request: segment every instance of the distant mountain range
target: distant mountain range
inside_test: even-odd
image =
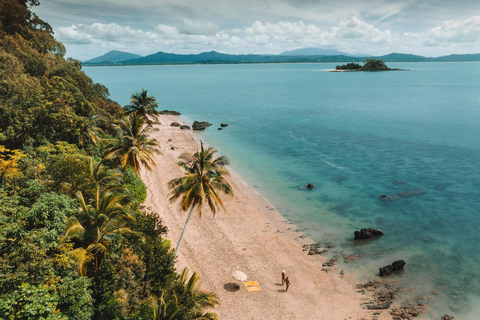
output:
[[[84,62],[85,63],[95,64],[106,63],[118,63],[127,60],[131,60],[141,58],[143,57],[140,55],[119,51],[113,50],[103,55],[89,60]]]
[[[449,62],[472,61],[480,61],[480,53],[476,54],[461,54],[449,55],[435,58],[409,54],[395,53],[381,56],[353,55],[332,49],[307,48],[290,51],[286,51],[278,55],[262,55],[256,54],[236,55],[220,53],[215,51],[205,52],[198,54],[179,54],[160,52],[143,57],[142,56],[120,51],[111,51],[104,55],[83,62],[84,66],[107,65],[135,65],[170,64],[227,64],[250,63],[279,63],[336,62],[340,63],[347,62],[361,62],[368,58],[374,58],[383,60],[385,62]]]

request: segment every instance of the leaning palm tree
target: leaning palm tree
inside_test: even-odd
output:
[[[213,156],[217,151],[210,146],[206,150],[204,146],[202,141],[199,150],[191,156],[185,153],[180,155],[178,165],[185,170],[184,176],[174,179],[169,182],[169,186],[171,190],[171,196],[169,200],[173,202],[181,197],[180,207],[184,211],[190,210],[180,237],[175,250],[175,256],[177,253],[182,239],[192,213],[195,207],[200,218],[201,216],[203,207],[206,203],[214,215],[220,206],[225,210],[218,191],[221,191],[227,195],[233,196],[233,190],[225,178],[229,173],[225,166],[229,164],[228,160],[224,155],[213,160]]]
[[[142,116],[146,118],[147,123],[151,123],[150,117],[156,120],[160,114],[157,108],[159,108],[159,105],[155,98],[147,95],[147,90],[142,89],[141,93],[137,92],[132,95],[130,100],[131,104],[127,105],[123,108],[125,113],[128,114],[135,113]]]
[[[92,264],[94,261],[95,271],[98,271],[98,267],[105,255],[109,253],[112,242],[116,239],[122,238],[125,234],[135,234],[128,226],[136,220],[125,209],[123,204],[128,201],[129,196],[108,191],[102,194],[97,194],[93,207],[88,206],[81,192],[77,192],[77,197],[80,203],[80,214],[78,218],[75,217],[68,219],[68,225],[65,234],[65,238],[77,238],[81,244],[81,248],[79,248],[82,254],[77,255],[83,257],[79,261],[79,273],[86,276],[92,269]],[[99,188],[96,193],[100,193]]]
[[[160,146],[157,140],[148,138],[153,128],[149,125],[145,125],[145,121],[143,117],[134,113],[121,120],[117,127],[117,138],[110,141],[110,147],[106,149],[104,160],[112,160],[118,165],[120,165],[124,169],[131,167],[137,174],[140,169],[141,165],[144,165],[150,171],[156,164],[152,156],[155,153],[159,154],[161,153],[159,149]]]

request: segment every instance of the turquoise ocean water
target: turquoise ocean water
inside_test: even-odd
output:
[[[162,108],[181,112],[184,122],[207,121],[215,125],[196,135],[231,158],[231,166],[254,188],[276,206],[280,213],[295,224],[308,236],[317,241],[327,241],[335,246],[329,253],[363,254],[361,258],[351,263],[338,265],[364,281],[377,279],[378,269],[399,259],[407,261],[405,272],[392,278],[399,281],[415,295],[423,295],[431,301],[431,310],[427,318],[447,313],[463,319],[479,319],[480,311],[480,63],[389,63],[389,67],[410,69],[409,71],[342,73],[325,72],[336,64],[280,64],[104,67],[83,68],[87,75],[108,87],[112,98],[122,105],[127,104],[131,94],[144,88],[159,101]],[[359,244],[353,242],[353,231],[376,226],[386,233],[380,239]],[[380,195],[390,195],[413,190],[424,190],[419,195],[380,200]],[[316,187],[310,192],[302,187],[311,182]],[[230,125],[222,131],[216,129],[223,122]]]

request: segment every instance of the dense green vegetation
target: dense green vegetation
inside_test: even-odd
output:
[[[370,59],[366,59],[363,66],[357,63],[349,63],[345,65],[337,65],[335,70],[363,71],[378,71],[393,70],[386,66],[385,62],[379,59],[375,59],[374,58]]]
[[[146,200],[146,187],[137,174],[140,167],[150,168],[155,165],[152,155],[158,152],[158,142],[148,136],[151,129],[148,106],[125,113],[117,103],[109,99],[108,88],[95,83],[82,72],[80,61],[64,58],[64,46],[54,39],[51,27],[30,11],[29,7],[39,5],[38,0],[1,0],[0,5],[0,319],[216,319],[215,314],[205,311],[219,303],[215,294],[198,290],[199,275],[188,276],[187,270],[179,274],[174,267],[174,254],[169,241],[163,238],[167,230],[157,213],[142,211],[140,204]],[[154,104],[156,99],[146,96],[145,90],[145,99]]]

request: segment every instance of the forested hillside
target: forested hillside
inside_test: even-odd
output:
[[[155,114],[133,95],[132,106],[123,108],[109,98],[108,88],[94,82],[81,71],[81,62],[64,57],[65,47],[54,39],[52,28],[29,9],[40,4],[37,0],[1,0],[0,5],[0,319],[198,319],[214,319],[215,315],[203,309],[219,303],[215,295],[198,291],[196,273],[189,277],[185,271],[180,274],[174,269],[174,257],[169,241],[163,238],[167,230],[155,212],[143,212],[140,205],[146,199],[146,187],[137,174],[140,166],[155,167],[151,154],[160,152],[158,142],[148,137]]]

